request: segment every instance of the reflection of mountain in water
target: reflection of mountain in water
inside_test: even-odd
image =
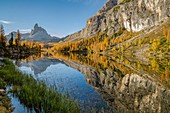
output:
[[[47,68],[48,67],[51,65],[54,65],[60,63],[64,63],[57,59],[51,59],[45,58],[43,59],[39,59],[38,61],[34,60],[34,61],[26,63],[24,62],[21,63],[21,67],[22,66],[30,67],[31,69],[34,73],[36,75],[45,71]]]
[[[111,108],[113,108],[116,113],[125,113],[127,112],[132,113],[136,113],[140,112],[140,113],[144,112],[151,113],[170,113],[169,109],[170,107],[170,90],[160,83],[155,79],[148,75],[142,75],[140,76],[136,74],[128,74],[124,76],[122,76],[117,72],[113,72],[113,70],[111,69],[106,69],[106,71],[105,72],[101,71],[96,71],[96,69],[87,65],[78,63],[72,61],[64,60],[65,63],[71,67],[72,67],[80,71],[85,75],[86,79],[86,81],[94,87],[103,97],[107,102]]]
[[[79,54],[71,54],[51,53],[50,58],[58,58],[63,60],[63,62],[59,60],[55,59],[40,59],[37,61],[30,62],[27,64],[23,63],[22,66],[24,65],[28,67],[31,67],[33,71],[37,74],[42,72],[46,70],[48,66],[59,63],[64,63],[73,68],[74,68],[83,73],[86,78],[86,82],[92,86],[101,94],[104,99],[115,113],[144,113],[142,112],[149,113],[170,113],[169,109],[170,107],[170,81],[169,72],[170,66],[166,64],[167,61],[160,63],[155,61],[157,60],[152,59],[151,64],[145,64],[141,62],[131,61],[127,60],[122,57],[119,60],[119,56],[114,57],[110,58],[103,56],[89,55],[83,56]],[[33,57],[29,59],[34,59],[37,57]],[[39,55],[42,57],[43,55]]]

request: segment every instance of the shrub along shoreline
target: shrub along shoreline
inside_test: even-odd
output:
[[[15,65],[13,63],[6,59],[5,58],[2,62],[6,65],[4,67],[0,67],[0,79],[2,79],[5,83],[8,86],[12,86],[11,90],[10,91],[12,94],[19,98],[20,101],[28,108],[33,109],[37,112],[48,113],[79,113],[79,108],[78,103],[71,99],[69,96],[63,95],[58,92],[57,91],[55,87],[47,87],[47,85],[42,81],[36,81],[32,76],[26,75],[22,73],[15,69]]]
[[[5,87],[5,83],[0,77],[0,113],[9,113],[13,112],[14,109],[11,105],[11,101],[9,97],[8,97],[6,92],[5,90],[6,88]]]

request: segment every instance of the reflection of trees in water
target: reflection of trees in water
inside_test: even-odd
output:
[[[23,59],[24,62],[32,62],[35,60],[37,61],[42,58],[48,57],[49,58],[56,58],[60,59],[71,60],[77,62],[81,64],[85,64],[89,66],[95,67],[95,69],[101,71],[105,72],[107,70],[105,69],[110,69],[114,71],[116,73],[124,75],[133,73],[137,73],[142,74],[146,73],[150,75],[156,75],[158,79],[162,80],[163,81],[170,81],[170,77],[169,73],[170,67],[170,59],[168,59],[158,60],[154,58],[150,59],[148,64],[146,64],[141,61],[133,61],[131,58],[130,60],[126,58],[122,55],[116,56],[111,56],[109,57],[97,54],[85,54],[87,55],[81,54],[68,53],[54,52],[49,52],[51,53],[45,52],[40,52],[42,53],[38,53],[31,55],[27,58]]]
[[[33,54],[26,58],[22,59],[23,62],[33,62],[35,59],[37,61],[41,58],[43,58],[43,54],[40,52]]]
[[[170,96],[170,92],[168,91],[166,85],[169,88],[170,79],[169,74],[169,59],[160,60],[152,58],[153,59],[149,59],[149,63],[147,64],[141,61],[136,61],[132,59],[128,59],[123,56],[111,56],[109,57],[101,55],[93,54],[87,54],[87,55],[68,53],[61,53],[58,52],[54,53],[44,53],[33,55],[24,60],[27,62],[29,61],[38,60],[45,57],[52,58],[56,58],[67,62],[71,64],[70,66],[84,73],[87,82],[93,86],[103,97],[108,103],[111,107],[115,108],[115,111],[120,112],[140,112],[144,111],[149,112],[168,112],[168,107],[170,103],[169,96]],[[149,75],[144,74],[150,74]]]
[[[136,61],[130,60],[126,58],[122,55],[118,56],[113,56],[109,57],[101,55],[95,54],[88,54],[85,56],[81,54],[65,53],[55,52],[57,53],[52,53],[52,56],[58,58],[62,59],[75,61],[81,63],[81,64],[85,64],[90,66],[95,67],[96,70],[100,70],[104,71],[107,69],[112,69],[113,71],[118,70],[120,70],[123,75],[134,73],[144,74],[155,75],[160,79],[162,75],[164,78],[167,78],[163,80],[170,81],[168,70],[170,70],[170,61],[169,59],[159,60],[152,58],[153,59],[148,59],[150,63],[146,64],[141,61]],[[164,77],[163,74],[164,76],[166,72],[166,76]]]
[[[86,81],[96,89],[103,97],[107,102],[111,108],[115,109],[115,113],[124,112],[133,112],[137,113],[148,112],[152,113],[159,112],[157,113],[165,112],[169,112],[170,98],[169,100],[170,93],[166,86],[164,84],[160,84],[159,79],[160,77],[161,79],[161,73],[164,73],[164,77],[166,78],[170,75],[169,74],[168,68],[160,63],[160,65],[157,60],[153,61],[149,61],[154,63],[152,64],[147,64],[147,65],[140,61],[138,62],[124,58],[122,55],[120,59],[119,56],[116,56],[108,57],[100,55],[94,55],[96,54],[91,55],[83,56],[79,54],[74,54],[70,53],[68,54],[54,53],[55,57],[63,60],[70,66],[80,71],[85,75],[86,79]],[[144,74],[147,70],[149,74],[150,73],[157,74],[158,78],[158,79],[153,78],[151,74],[151,76]],[[160,70],[160,67],[162,67],[162,70]],[[167,79],[163,79],[167,81],[169,81]],[[138,74],[133,74],[136,73]]]

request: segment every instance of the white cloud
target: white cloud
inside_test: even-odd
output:
[[[12,24],[14,22],[4,20],[0,20],[0,23],[7,24]]]
[[[30,33],[31,31],[31,29],[20,29],[20,32],[23,33]]]

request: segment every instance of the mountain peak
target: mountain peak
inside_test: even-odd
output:
[[[112,8],[113,8],[113,6],[117,5],[117,0],[107,0],[106,4],[104,4],[104,5],[97,13],[97,15],[99,15],[106,12]]]
[[[31,36],[39,32],[43,32],[44,34],[48,34],[46,30],[43,28],[38,26],[38,24],[37,22],[34,26],[34,30],[33,28],[30,35],[31,35]]]
[[[35,29],[39,27],[37,22],[34,26],[34,30]]]
[[[31,31],[31,33],[29,33],[21,34],[22,40],[29,40],[27,41],[32,40],[38,42],[59,42],[61,39],[57,37],[53,37],[47,33],[47,31],[43,28],[38,25],[38,23],[36,23]],[[8,41],[11,37],[11,34],[10,34],[8,35],[7,36]],[[14,36],[15,39],[16,36],[16,32],[13,32]]]

